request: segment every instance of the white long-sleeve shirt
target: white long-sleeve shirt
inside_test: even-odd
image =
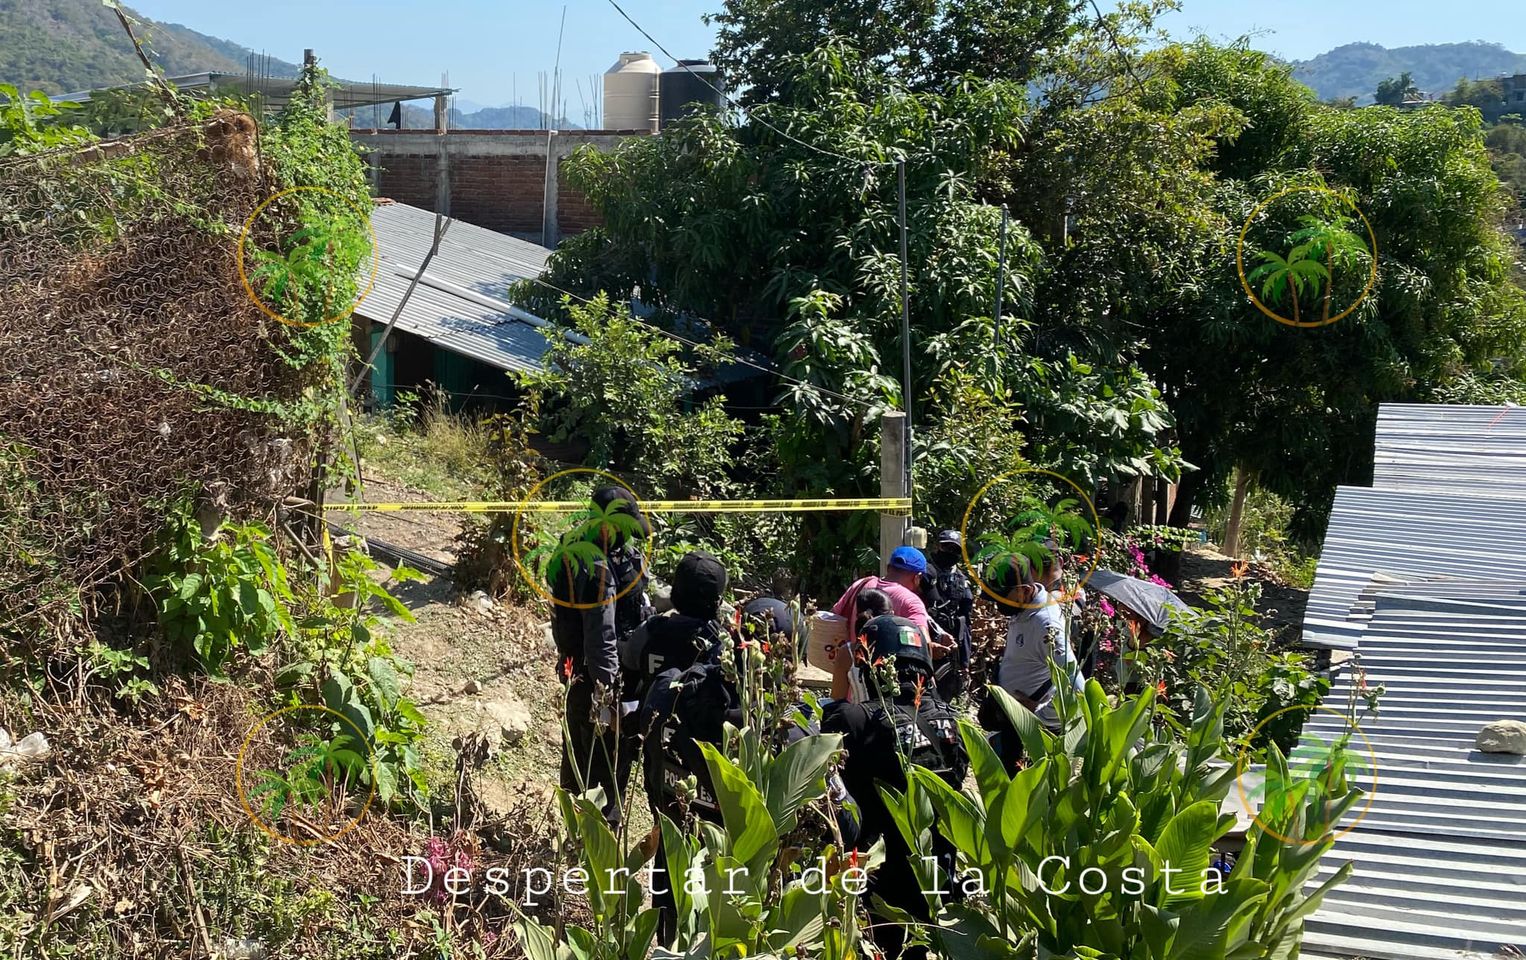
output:
[[[1063,677],[1069,677],[1074,689],[1080,692],[1085,688],[1078,663],[1066,634],[1066,622],[1061,605],[1051,601],[1048,593],[1040,586],[1031,606],[1009,617],[1006,643],[997,679],[1004,690],[1037,701],[1039,719],[1051,728],[1059,725],[1059,717],[1052,704],[1054,690],[1052,685],[1046,686],[1051,679],[1049,662],[1057,664]],[[1033,696],[1039,690],[1044,691],[1042,696]]]

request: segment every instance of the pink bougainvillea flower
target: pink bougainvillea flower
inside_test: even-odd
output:
[[[1099,596],[1099,604],[1100,608],[1105,615],[1111,617],[1116,616],[1116,610],[1109,600],[1106,596]]]
[[[1152,573],[1149,577],[1150,582],[1163,587],[1170,589],[1172,588],[1172,584],[1157,575]]]

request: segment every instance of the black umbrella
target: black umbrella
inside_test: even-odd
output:
[[[1085,581],[1084,586],[1107,596],[1139,616],[1152,635],[1159,636],[1168,626],[1173,610],[1185,610],[1189,607],[1170,588],[1148,581],[1135,578],[1110,570],[1098,569]]]

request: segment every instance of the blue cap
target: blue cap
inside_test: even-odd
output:
[[[893,569],[898,569],[919,574],[926,572],[926,560],[921,551],[914,547],[908,546],[900,546],[893,551],[889,560],[888,566]]]

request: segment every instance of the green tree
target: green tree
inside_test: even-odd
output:
[[[1198,44],[1160,50],[1145,61],[1162,77],[1159,100],[1138,95],[1142,108],[1166,115],[1218,109],[1231,114],[1198,165],[1211,179],[1202,193],[1187,193],[1182,211],[1204,227],[1200,243],[1165,248],[1161,256],[1185,264],[1181,274],[1141,287],[1153,332],[1142,352],[1143,365],[1161,386],[1178,424],[1184,456],[1204,469],[1187,477],[1172,518],[1184,523],[1201,490],[1222,490],[1230,469],[1241,464],[1268,490],[1296,505],[1295,530],[1305,540],[1318,531],[1337,483],[1367,483],[1376,403],[1420,398],[1468,371],[1496,370],[1520,378],[1526,303],[1510,275],[1511,249],[1499,226],[1506,201],[1489,166],[1476,113],[1465,110],[1390,111],[1333,109],[1316,103],[1283,66],[1243,45]],[[1353,315],[1316,330],[1297,330],[1274,322],[1253,309],[1234,271],[1234,248],[1242,224],[1265,198],[1292,187],[1330,188],[1348,199],[1370,220],[1377,240],[1378,281]],[[1355,229],[1348,204],[1321,191],[1299,190],[1265,209],[1247,239],[1252,248],[1319,241],[1318,259],[1346,258],[1336,277],[1335,303],[1352,303],[1361,292],[1371,266],[1356,244],[1316,224],[1341,229],[1366,246],[1366,231]]]
[[[1389,77],[1379,82],[1375,94],[1375,102],[1380,105],[1396,106],[1400,105],[1408,99],[1418,96],[1420,92],[1408,70],[1397,77]]]
[[[849,41],[860,56],[890,76],[918,90],[940,90],[968,75],[1023,82],[1034,76],[1048,51],[1085,25],[1080,6],[1070,0],[846,0],[725,0],[720,12],[706,16],[706,23],[718,27],[713,57],[746,106],[794,99],[799,92],[790,84],[797,60],[836,40]]]
[[[914,433],[958,415],[968,391],[947,389],[951,374],[963,374],[991,403],[1011,405],[1014,418],[1004,427],[1082,483],[1115,474],[1176,474],[1182,464],[1169,438],[1170,418],[1154,385],[1112,348],[1062,331],[1063,317],[1041,317],[1032,304],[1045,270],[1032,231],[1014,223],[1007,234],[1001,327],[994,322],[1002,242],[1000,212],[983,195],[1006,178],[1010,155],[1022,148],[1024,120],[1034,112],[1024,87],[1004,80],[966,80],[942,92],[918,92],[841,43],[831,43],[792,64],[790,101],[758,104],[738,125],[706,116],[671,127],[661,138],[631,140],[612,153],[580,152],[570,163],[570,176],[604,212],[605,226],[561,247],[550,264],[554,284],[584,294],[639,295],[665,323],[689,326],[696,315],[715,319],[721,332],[773,356],[792,381],[782,386],[783,413],[771,422],[782,494],[801,492],[861,495],[876,491],[878,412],[902,405],[900,268],[895,158],[906,157]],[[802,527],[809,554],[836,567],[873,545],[872,516],[825,524],[812,517]]]

